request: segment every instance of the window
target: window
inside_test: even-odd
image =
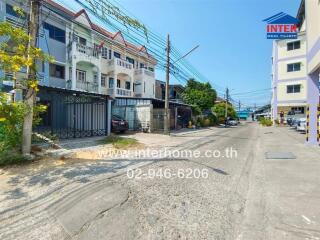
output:
[[[109,78],[109,88],[113,88],[114,84],[114,78]]]
[[[140,63],[140,68],[145,68],[145,65],[142,63]]]
[[[114,57],[119,58],[121,58],[121,54],[117,52],[114,52]]]
[[[152,72],[154,72],[154,68],[150,67],[147,69]]]
[[[76,72],[76,79],[78,82],[82,82],[82,83],[86,82],[86,71],[81,70],[77,69]]]
[[[299,84],[295,84],[297,85],[287,85],[287,93],[299,93],[301,90],[301,85]]]
[[[287,72],[289,72],[300,71],[301,67],[301,63],[293,63],[291,64],[287,64]]]
[[[101,86],[104,87],[106,86],[106,83],[107,75],[103,74],[101,74]]]
[[[102,58],[107,59],[108,59],[108,49],[104,47],[103,48],[102,46],[101,53]]]
[[[45,22],[44,22],[43,26],[45,27],[43,28],[49,31],[49,36],[50,38],[60,42],[65,43],[66,41],[65,31],[59,28]]]
[[[113,58],[112,57],[112,52],[113,51],[109,50],[109,59]]]
[[[94,78],[92,79],[95,81],[93,81],[96,85],[98,82],[98,78],[97,74],[94,74]]]
[[[129,57],[126,57],[126,59],[129,63],[133,64],[133,67],[135,62],[136,61],[133,61],[135,60]]]
[[[125,88],[128,90],[130,90],[130,82],[126,81],[125,84]]]
[[[87,42],[88,41],[84,38],[77,36],[77,40],[79,44],[84,45],[86,46]]]
[[[304,107],[292,107],[291,109],[291,113],[292,112],[295,114],[304,114]]]
[[[293,41],[295,42],[291,42],[287,43],[287,51],[295,50],[296,49],[300,49],[300,41]]]
[[[12,16],[17,18],[26,19],[26,15],[27,16],[25,12],[24,11],[22,16],[20,15],[15,11],[13,6],[8,4],[6,4],[6,13]]]
[[[121,87],[121,83],[119,79],[117,79],[117,88],[120,88]]]
[[[52,64],[50,64],[50,77],[53,77],[63,79],[65,78],[65,67],[60,65]]]

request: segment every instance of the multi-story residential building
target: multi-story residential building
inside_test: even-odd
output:
[[[56,111],[57,107],[53,106],[57,96],[53,97],[47,96],[55,89],[64,89],[63,94],[81,96],[81,93],[85,93],[93,99],[103,98],[109,96],[113,98],[121,97],[134,98],[155,98],[155,67],[157,62],[148,52],[145,46],[136,46],[125,40],[121,32],[112,33],[92,21],[85,10],[74,12],[51,0],[44,0],[42,4],[40,20],[39,47],[45,52],[53,56],[56,62],[51,63],[40,63],[38,71],[41,89],[50,89],[52,90],[38,93],[40,101],[47,103],[53,110],[49,113],[52,118],[62,113],[71,115],[64,122],[73,122],[72,127],[63,125],[63,128],[76,130],[80,128],[83,129],[93,128],[93,119],[87,122],[80,120],[90,118],[86,115],[91,115],[94,108],[87,105],[94,100],[71,100],[76,102],[88,101],[88,104],[79,109],[77,114],[70,112],[66,113],[65,107],[60,111]],[[14,11],[13,6],[25,7],[22,3],[12,0],[1,0],[0,5],[0,20],[9,22],[18,26],[26,26],[26,17],[21,17]],[[103,122],[110,121],[111,112],[104,114],[98,106],[95,111],[96,117]],[[70,101],[67,97],[63,103],[55,103],[56,106],[67,106]],[[79,124],[69,118],[79,115]],[[109,111],[111,107],[109,98]],[[51,123],[51,128],[56,124]],[[99,130],[101,127],[96,126]]]
[[[39,44],[42,49],[55,57],[55,63],[43,65],[39,72],[42,77],[40,85],[64,88],[103,94],[107,94],[114,97],[121,96],[134,97],[134,96],[154,98],[155,90],[155,79],[154,72],[156,61],[152,56],[148,54],[147,49],[143,46],[136,46],[125,40],[121,32],[111,33],[106,30],[102,27],[92,22],[85,10],[80,11],[75,13],[60,5],[51,0],[47,0],[43,2],[41,34]],[[19,18],[13,10],[13,6],[17,4],[14,0],[1,1],[1,8],[3,19],[18,25],[23,23],[24,19]]]
[[[306,141],[310,144],[319,144],[320,140],[319,113],[320,115],[319,96],[320,66],[320,0],[302,0],[298,12],[297,17],[299,20],[299,26],[300,32],[297,40],[279,40],[274,42],[273,49],[273,58],[272,85],[273,89],[272,106],[272,116],[275,120],[281,110],[285,112],[292,110],[300,112],[305,112],[307,119],[307,126]]]
[[[271,110],[273,119],[279,119],[280,112],[284,112],[285,115],[290,112],[294,112],[298,114],[305,114],[307,101],[306,76],[306,45],[305,28],[302,26],[298,35],[298,38],[293,40],[277,40],[273,42],[272,72],[272,97]]]

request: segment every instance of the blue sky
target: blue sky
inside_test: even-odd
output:
[[[269,103],[271,89],[255,93],[237,96],[238,93],[271,88],[271,55],[272,41],[266,39],[266,24],[261,20],[283,11],[295,17],[301,0],[174,0],[110,0],[111,2],[120,3],[129,13],[134,15],[141,22],[146,24],[151,31],[156,33],[165,39],[168,32],[170,35],[172,44],[182,53],[186,53],[192,48],[199,44],[199,48],[187,57],[188,61],[210,80],[220,93],[228,86],[234,99],[239,100],[248,105]],[[74,1],[66,0],[55,0],[76,11],[82,9]],[[158,70],[156,74],[157,79],[164,80],[166,75]],[[178,82],[172,77],[171,82]]]
[[[272,41],[266,39],[265,24],[262,20],[277,13],[283,11],[295,17],[301,0],[182,0],[116,0],[123,6],[151,28],[155,32],[164,37],[169,33],[172,40],[172,44],[182,52],[186,52],[199,43],[200,47],[188,57],[188,61],[194,65],[198,70],[213,82],[223,88],[227,86],[232,89],[231,93],[244,92],[253,90],[270,88],[271,56]],[[261,103],[268,102],[270,95],[263,93],[247,95],[242,97],[242,101],[246,103]],[[164,74],[158,74],[158,77],[164,79]]]

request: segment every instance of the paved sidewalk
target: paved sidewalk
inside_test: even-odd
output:
[[[257,152],[257,158],[253,166],[250,183],[250,190],[248,195],[242,230],[237,239],[288,239],[292,240],[299,239],[320,239],[320,148],[308,146],[304,143],[305,138],[304,135],[286,127],[260,127],[260,137]],[[265,152],[283,154],[290,153],[294,154],[297,159],[266,159]]]

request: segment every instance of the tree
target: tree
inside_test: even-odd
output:
[[[199,82],[194,79],[193,79],[188,80],[188,81],[184,91],[182,95],[184,101],[192,106],[194,113],[199,114],[203,112],[205,110],[207,110],[213,107],[217,95],[216,92],[209,83],[203,83]]]
[[[1,39],[0,48],[0,70],[3,72],[7,72],[12,74],[14,83],[14,87],[24,90],[23,99],[23,104],[25,105],[24,120],[23,132],[27,131],[31,134],[24,134],[22,147],[24,146],[25,142],[30,143],[23,152],[27,154],[30,153],[31,136],[33,116],[34,99],[37,91],[39,91],[38,86],[38,82],[36,73],[37,71],[37,63],[42,62],[53,61],[52,57],[44,53],[40,48],[34,47],[34,44],[30,44],[31,41],[35,41],[34,38],[30,37],[24,29],[13,26],[5,21],[0,24],[0,35]],[[22,74],[21,69],[27,69],[27,74]],[[16,8],[16,10],[19,14],[23,14],[23,12]]]
[[[219,122],[221,123],[225,121],[225,120],[226,103],[222,102],[217,104],[212,108],[212,112],[217,116]],[[235,118],[237,117],[237,114],[234,108],[231,104],[228,103],[227,108],[227,113],[228,117]]]

